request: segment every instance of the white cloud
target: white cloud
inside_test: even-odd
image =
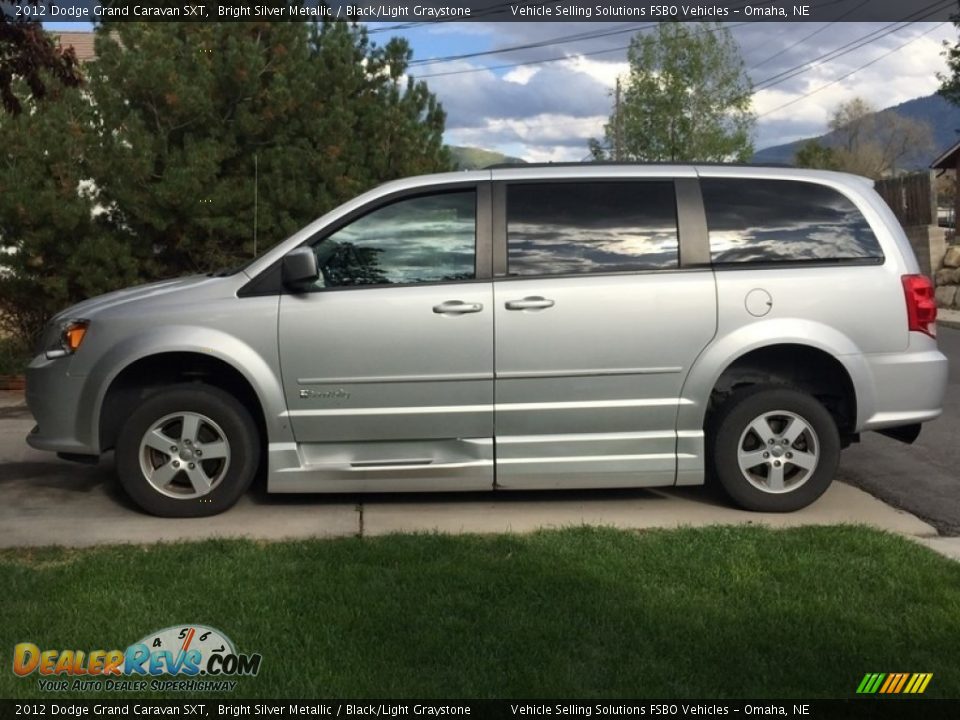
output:
[[[932,26],[922,26],[891,35],[856,52],[832,62],[820,63],[796,78],[771,88],[758,91],[754,97],[754,109],[760,115],[755,143],[758,149],[824,133],[833,109],[858,95],[879,109],[894,106],[908,100],[932,94],[940,86],[935,74],[946,69],[942,41],[956,41],[956,33],[952,26],[944,25],[923,36]],[[853,32],[847,31],[847,36],[859,37],[870,31],[870,25]],[[826,48],[818,49],[817,55],[838,46],[841,39],[832,39]],[[911,43],[896,52],[890,52],[912,39]],[[834,81],[855,70],[854,74],[838,82]],[[861,70],[856,69],[876,59],[875,63]],[[791,67],[803,61],[794,60]]]
[[[566,54],[568,59],[549,63],[521,65],[505,72],[485,70],[428,79],[448,113],[448,143],[474,145],[536,160],[576,160],[586,156],[589,137],[600,137],[611,108],[611,93],[617,78],[628,72],[624,51],[585,56],[581,54],[626,45],[629,34],[574,42],[421,68],[424,74],[519,62]],[[834,107],[859,95],[880,109],[935,92],[939,84],[935,73],[945,70],[942,41],[956,42],[956,30],[948,23],[919,38],[934,25],[917,23],[833,60],[818,63],[785,82],[755,93],[753,108],[760,116],[754,142],[760,148],[822,133]],[[835,23],[810,36],[818,28],[808,23],[761,23],[739,28],[734,32],[743,49],[745,63],[756,81],[774,76],[885,27],[879,23]],[[592,31],[597,24],[564,23],[550,29],[545,24],[501,23],[492,49]],[[835,84],[829,83],[913,39],[912,43]],[[440,24],[444,33],[465,25]],[[787,51],[770,59],[777,46]],[[778,111],[780,105],[800,100]]]
[[[603,61],[580,55],[576,55],[558,64],[572,71],[586,74],[606,87],[610,89],[615,87],[617,77],[625,76],[630,68],[626,61]]]
[[[540,67],[526,66],[520,66],[509,71],[502,77],[503,81],[524,85],[528,84],[531,79],[540,71]]]

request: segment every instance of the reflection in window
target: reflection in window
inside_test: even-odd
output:
[[[327,287],[418,283],[474,279],[475,275],[476,198],[474,190],[405,199],[377,209],[353,222],[324,239],[314,247],[323,276],[323,285]]]
[[[628,182],[563,182],[509,185],[507,206],[508,268],[509,275],[546,275],[635,271],[678,267],[678,238],[674,187],[672,182]]]
[[[710,178],[700,180],[709,232],[712,261],[716,263],[732,263],[876,259],[881,260],[883,255],[875,236],[866,220],[852,202],[836,190],[819,184],[797,181]]]

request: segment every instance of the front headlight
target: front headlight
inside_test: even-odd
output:
[[[74,353],[82,344],[89,326],[89,321],[81,319],[66,319],[58,322],[55,332],[48,343],[44,351],[48,359],[58,358]]]

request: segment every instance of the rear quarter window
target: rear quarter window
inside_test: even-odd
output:
[[[868,222],[851,200],[833,188],[809,182],[762,179],[705,178],[700,181],[706,215],[713,264],[832,262],[855,262],[880,263],[883,259],[882,250]]]

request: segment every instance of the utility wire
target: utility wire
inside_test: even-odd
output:
[[[628,45],[588,52],[582,52],[537,60],[490,66],[477,67],[419,75],[416,76],[418,80],[455,75],[514,68],[518,67],[544,64],[615,52],[619,52],[628,49],[630,45]],[[751,21],[727,24],[724,26],[730,29],[753,24]],[[637,31],[654,27],[655,25],[637,27]],[[691,34],[702,34],[699,32]]]
[[[522,3],[514,2],[505,2],[490,6],[471,15],[472,19],[493,15],[500,14],[503,8],[521,4],[526,7],[540,7],[557,4],[564,0],[547,0],[547,2],[526,2]],[[385,27],[368,29],[368,34],[376,34],[398,30],[403,30],[444,22],[442,19],[429,20],[401,23]]]
[[[841,21],[848,16],[865,5],[871,0],[862,0],[859,4],[852,8],[835,20],[824,25],[798,40],[748,68],[747,72],[754,70],[766,64],[772,60],[782,56],[795,47],[824,31],[836,23]]]
[[[940,0],[912,14],[909,18],[917,18],[904,22],[900,21],[892,23],[846,43],[813,59],[777,73],[753,84],[756,90],[765,89],[781,83],[810,69],[817,64],[826,61],[831,61],[906,28],[935,14],[953,4],[953,0]]]
[[[918,18],[905,23],[901,21],[889,24],[803,63],[775,74],[753,84],[755,90],[765,89],[790,79],[809,70],[817,63],[835,59],[897,31],[905,28],[914,22],[920,21],[952,5],[954,0],[939,0],[913,13],[908,18]],[[511,69],[519,67],[545,64],[583,57],[587,57],[623,51],[631,46],[627,45],[600,50],[559,56],[537,60],[436,72],[415,76],[420,80],[489,71]],[[731,29],[753,24],[749,21],[738,23],[726,24],[727,29]],[[633,31],[638,32],[656,27],[657,23],[638,26]],[[559,40],[540,42],[539,46],[560,42]],[[461,58],[457,56],[451,56],[443,61],[450,62]],[[469,54],[475,56],[480,54]],[[517,48],[510,48],[503,51]]]
[[[847,73],[823,85],[800,96],[777,107],[767,111],[757,116],[759,118],[765,117],[797,103],[819,92],[840,82],[845,79],[891,55],[936,30],[948,24],[947,22],[942,22],[908,41]]]
[[[805,72],[820,64],[834,60],[867,45],[885,38],[894,33],[909,27],[912,23],[895,22],[870,32],[802,63],[776,73],[754,83],[754,89],[759,90],[777,85]]]
[[[420,66],[438,63],[450,62],[489,55],[501,54],[518,50],[532,49],[571,41],[592,39],[630,32],[637,32],[656,27],[659,23],[655,22],[641,25],[636,23],[622,23],[615,31],[607,28],[551,38],[547,40],[490,50],[464,54],[453,55],[440,58],[427,58],[411,61],[408,66]],[[754,6],[773,4],[777,0],[754,0]],[[821,6],[851,1],[850,0],[832,0]],[[531,6],[528,2],[528,6],[538,7],[554,3],[542,3]],[[739,9],[749,4],[751,0],[744,0]],[[628,45],[618,49],[626,49]]]
[[[636,32],[653,27],[657,24],[639,26],[635,23],[627,23],[628,27],[621,25],[615,30],[605,29],[568,35],[528,44],[458,55],[454,55],[438,58],[423,59],[409,62],[409,66],[420,66],[457,61],[490,55],[499,54],[520,50],[533,49],[566,42],[587,40],[631,32]]]

